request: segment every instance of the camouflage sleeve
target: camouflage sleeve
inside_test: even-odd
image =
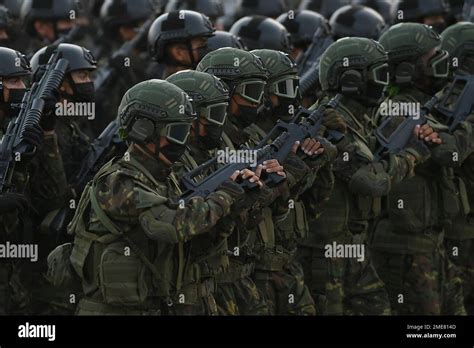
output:
[[[428,148],[418,142],[412,146],[419,145],[417,152],[413,151],[405,150],[397,154],[391,154],[379,161],[374,161],[362,153],[356,144],[352,139],[349,132],[338,147],[339,153],[343,155],[338,157],[334,164],[335,176],[347,183],[350,191],[355,194],[376,197],[387,195],[393,185],[407,178],[413,176],[415,164],[417,163],[417,159],[421,161],[425,158],[423,151],[429,152]]]
[[[451,134],[447,132],[439,132],[439,136],[442,140],[442,144],[434,145],[431,152],[433,160],[440,165],[446,167],[460,167],[464,161],[474,150],[474,138],[473,129],[474,115],[472,115],[465,121],[460,123],[454,132]]]
[[[68,188],[62,160],[58,146],[58,142],[56,134],[44,135],[44,144],[34,160],[36,169],[34,175],[31,176],[30,187],[31,195],[33,204],[42,216],[47,213],[64,205],[68,191]]]
[[[331,195],[334,188],[335,179],[332,164],[328,163],[319,170],[316,178],[312,186],[307,190],[303,193],[301,197],[304,203],[307,210],[309,216],[319,217],[324,208],[324,203],[328,201]]]
[[[235,200],[229,193],[219,190],[210,194],[207,198],[195,197],[187,204],[175,202],[127,176],[121,175],[119,171],[109,175],[98,191],[97,198],[101,207],[111,219],[123,227],[124,231],[130,230],[139,224],[145,233],[150,239],[159,240],[170,243],[175,243],[190,240],[193,236],[208,232],[224,216],[230,213],[230,209]]]

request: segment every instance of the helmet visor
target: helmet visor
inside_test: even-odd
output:
[[[264,93],[264,88],[267,82],[260,80],[246,80],[248,81],[243,81],[236,86],[235,93],[239,94],[243,98],[251,103],[260,104],[262,101]]]
[[[441,51],[440,51],[430,60],[430,64],[432,68],[434,78],[435,77],[446,77],[448,76],[449,68],[449,54],[447,51],[443,50]]]
[[[297,97],[299,89],[299,79],[294,77],[286,77],[284,78],[273,82],[269,89],[269,92],[277,96],[282,97],[293,99]]]
[[[191,124],[189,123],[178,122],[176,123],[170,123],[165,126],[160,133],[161,135],[166,137],[170,142],[181,145],[185,145],[189,135]]]
[[[371,77],[374,82],[385,86],[389,84],[389,66],[387,63],[383,63],[375,66],[371,69]]]
[[[223,102],[225,103],[220,103],[208,105],[201,107],[200,112],[200,117],[204,117],[208,122],[221,126],[224,125],[226,118],[227,114],[228,102]]]

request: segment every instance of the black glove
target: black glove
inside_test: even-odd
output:
[[[15,193],[6,193],[0,196],[0,214],[11,212],[16,210],[20,213],[28,212],[27,211],[29,207],[29,203],[25,196],[21,194]]]
[[[40,126],[26,126],[23,135],[23,139],[29,144],[35,147],[39,147],[42,145],[43,141],[43,132]]]
[[[45,103],[43,111],[43,114],[41,118],[40,123],[41,128],[45,131],[51,131],[55,129],[56,121],[57,116],[55,112],[56,108],[56,104],[60,101],[60,96],[59,91],[55,90],[50,94],[46,95],[44,99]]]
[[[217,189],[225,192],[231,196],[234,200],[234,201],[238,201],[242,199],[245,195],[245,191],[241,186],[241,185],[229,179],[223,181],[219,187]]]
[[[423,140],[420,139],[415,135],[413,133],[405,149],[405,151],[415,157],[417,162],[420,163],[424,162],[430,158],[431,156],[431,152],[429,148]]]

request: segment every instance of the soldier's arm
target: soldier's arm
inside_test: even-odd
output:
[[[348,183],[349,190],[355,194],[377,197],[387,195],[393,185],[407,178],[413,177],[415,165],[421,163],[430,157],[430,152],[427,146],[421,141],[414,139],[407,148],[398,153],[385,156],[382,160],[376,161],[370,160],[366,155],[362,154],[356,145],[351,140],[350,131],[343,141],[338,147],[341,154],[335,163],[335,175],[341,178]]]
[[[66,176],[64,171],[63,162],[59,150],[57,137],[54,131],[44,135],[44,140],[43,145],[34,160],[36,163],[36,171],[32,177],[30,183],[30,189],[32,193],[33,204],[40,212],[40,214],[48,212],[63,206],[68,190]]]
[[[431,152],[432,159],[441,166],[450,167],[456,167],[461,166],[464,161],[470,154],[474,152],[474,133],[473,131],[474,115],[470,115],[465,121],[460,123],[452,134],[444,131],[439,132],[439,137],[443,140],[441,144],[432,147]]]
[[[125,227],[138,223],[149,238],[170,243],[176,243],[186,241],[197,235],[208,232],[223,217],[231,212],[231,207],[244,193],[240,186],[229,184],[212,193],[205,198],[199,197],[194,197],[187,203],[172,200],[161,195],[129,177],[116,173],[109,176],[98,191],[97,198],[100,205],[111,219]]]

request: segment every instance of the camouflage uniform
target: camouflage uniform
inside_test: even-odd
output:
[[[314,303],[309,290],[305,284],[302,266],[295,258],[297,239],[305,237],[308,229],[305,206],[298,198],[299,194],[311,186],[314,180],[314,173],[305,163],[292,156],[284,165],[285,171],[289,173],[288,184],[291,189],[287,197],[281,197],[272,205],[273,235],[274,241],[265,245],[263,256],[257,263],[254,277],[257,285],[265,295],[271,313],[282,315],[314,315],[316,311]],[[260,142],[266,133],[270,132],[279,118],[285,121],[292,117],[289,113],[297,108],[299,100],[296,65],[288,55],[282,52],[263,49],[250,52],[261,58],[264,65],[269,72],[269,78],[265,90],[266,105],[265,112],[261,114],[256,123],[248,127],[254,143]],[[270,95],[278,96],[279,106],[274,106],[270,99]],[[287,86],[293,83],[293,88],[278,89],[283,83]],[[317,165],[322,165],[320,157]]]
[[[174,168],[178,178],[200,165],[217,156],[217,146],[222,139],[221,137],[223,124],[226,118],[226,108],[228,104],[229,94],[226,86],[220,79],[210,74],[189,70],[185,70],[172,75],[166,80],[181,88],[193,98],[194,103],[198,117],[193,126],[186,152],[181,158],[179,163],[175,163]],[[198,236],[191,241],[191,262],[195,262],[201,270],[201,279],[212,278],[217,284],[214,295],[219,315],[236,315],[240,314],[233,288],[232,282],[225,282],[226,278],[231,278],[228,252],[228,237],[236,226],[232,218],[226,217],[220,221],[209,233]],[[203,136],[199,135],[197,130],[202,120],[207,120],[204,126],[205,132],[212,132]],[[218,164],[206,169],[205,176],[218,168]],[[221,112],[216,116],[217,111],[211,112],[210,106]],[[213,141],[209,142],[210,137]]]
[[[174,203],[181,193],[175,176],[165,164],[140,151],[133,144],[123,158],[110,162],[101,169],[84,191],[70,229],[76,236],[71,256],[72,265],[82,281],[84,296],[78,306],[78,314],[211,314],[216,312],[216,307],[212,294],[212,282],[202,282],[193,263],[189,261],[190,246],[188,240],[211,229],[219,219],[229,213],[231,205],[237,197],[235,193],[222,189],[210,194],[206,199],[195,198],[183,207]],[[119,110],[126,137],[136,143],[158,142],[153,127],[148,135],[137,131],[143,124],[156,119],[144,118],[133,119],[135,114],[130,112],[138,102],[154,105],[167,114],[164,125],[182,127],[183,122],[191,125],[190,108],[184,115],[179,112],[181,105],[190,104],[187,95],[179,88],[167,82],[156,80],[149,80],[136,85],[125,94]],[[176,134],[170,131],[166,137]]]
[[[371,138],[367,105],[377,104],[381,96],[381,88],[372,81],[359,81],[360,85],[380,91],[371,95],[358,91],[360,98],[345,96],[337,107],[337,111],[342,118],[348,133],[337,145],[339,155],[333,166],[334,177],[325,174],[325,182],[316,189],[314,201],[317,203],[327,195],[327,190],[333,188],[329,200],[324,203],[323,211],[310,222],[310,232],[308,238],[301,242],[307,248],[302,248],[301,257],[312,292],[323,314],[336,315],[385,315],[390,314],[390,306],[384,286],[373,266],[371,257],[367,247],[367,236],[370,224],[380,213],[382,197],[388,193],[392,184],[411,176],[416,161],[423,161],[427,148],[417,142],[410,149],[391,155],[388,160],[374,161],[373,152],[374,140]],[[380,68],[387,62],[386,54],[380,46],[371,40],[363,38],[349,38],[338,40],[322,55],[320,77],[323,89],[329,90],[331,95],[341,88],[344,94],[346,86],[333,75],[344,76],[344,68],[337,71],[335,67],[345,57],[350,57],[349,71]],[[339,259],[325,254],[328,247],[334,244],[364,245],[364,258],[361,262],[354,257]],[[364,55],[366,59],[364,64],[356,59],[360,55]]]
[[[464,204],[464,209],[460,209],[460,215],[453,219],[452,224],[446,229],[445,238],[445,245],[447,253],[453,263],[460,268],[462,273],[463,289],[466,310],[470,316],[474,313],[474,221],[473,217],[474,201],[474,154],[470,153],[464,161],[459,162],[459,166],[454,168],[455,174],[466,186],[465,191],[467,195],[464,200],[469,204]],[[447,50],[451,57],[457,57],[460,62],[472,60],[473,55],[472,50],[466,49],[466,44],[472,44],[474,40],[474,24],[469,22],[465,22],[452,25],[441,34],[442,48]],[[459,69],[458,73],[473,73],[472,65],[462,66],[455,67],[451,66],[452,70]],[[472,123],[474,120],[471,114],[468,119]],[[471,151],[474,145],[471,139]],[[457,250],[457,254],[453,253]]]
[[[459,193],[461,189],[454,180],[453,162],[449,160],[454,152],[459,153],[461,158],[469,146],[470,126],[452,135],[442,131],[444,127],[432,118],[427,119],[433,129],[439,132],[444,143],[431,147],[431,160],[417,166],[414,177],[393,186],[386,200],[386,213],[376,224],[371,246],[377,270],[385,283],[390,297],[393,311],[398,314],[436,315],[443,314],[457,315],[465,313],[463,302],[461,279],[456,268],[450,261],[443,245],[445,228],[458,213],[460,208]],[[420,56],[432,48],[440,45],[440,38],[433,30],[424,25],[412,23],[404,23],[394,26],[383,34],[380,41],[388,51],[391,58],[390,63],[396,66],[404,57],[397,57],[397,50],[416,47],[411,53]],[[395,102],[411,102],[425,104],[431,97],[419,89],[406,84],[398,84],[398,93],[391,98]],[[436,53],[442,56],[443,50]],[[424,76],[426,81],[430,76]]]
[[[34,157],[22,157],[15,165],[12,180],[12,187],[15,192],[21,192],[29,201],[29,208],[23,211],[17,210],[3,214],[0,235],[0,239],[2,243],[8,242],[17,244],[32,243],[39,245],[39,253],[37,262],[33,263],[25,260],[2,260],[0,268],[1,280],[0,311],[4,314],[16,314],[35,313],[37,309],[37,303],[41,300],[38,293],[38,282],[43,280],[40,272],[43,267],[42,263],[46,251],[45,244],[45,236],[41,235],[38,228],[46,214],[64,203],[64,193],[66,189],[66,182],[61,158],[59,154],[56,134],[45,135],[39,128],[38,135],[42,137],[42,144],[38,147]],[[2,58],[2,77],[23,76],[30,74],[30,67],[26,60],[21,59],[22,65],[17,65],[16,59],[21,58],[21,54],[12,50],[2,48],[0,54]],[[6,130],[7,121],[12,121],[9,114],[4,114],[3,126],[0,130],[2,136]],[[9,71],[9,63],[15,66],[14,70]],[[3,105],[3,90],[0,89],[1,99]]]

